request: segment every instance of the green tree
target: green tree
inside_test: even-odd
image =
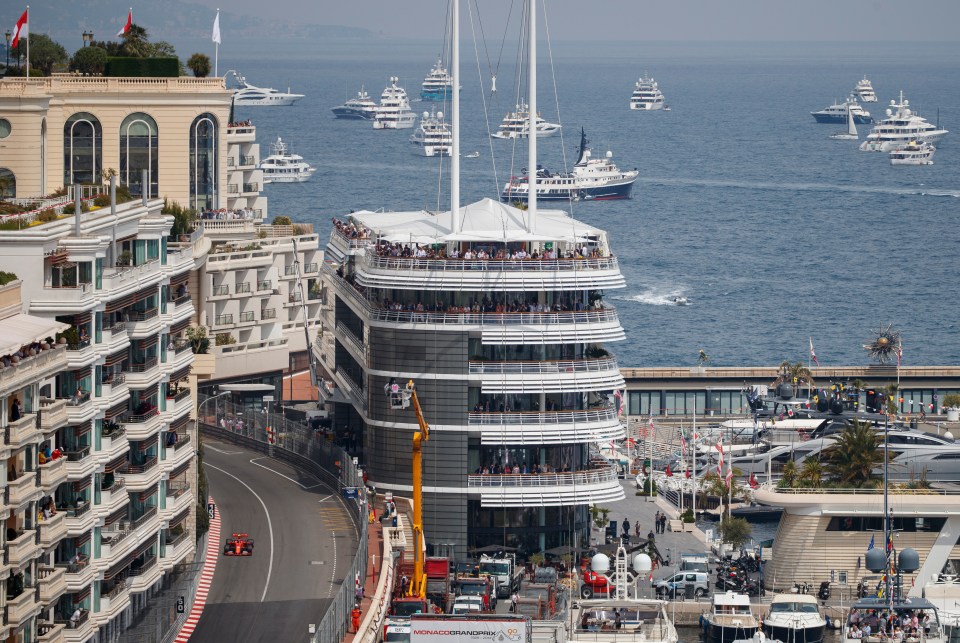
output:
[[[883,463],[884,453],[879,449],[880,435],[869,423],[854,419],[837,438],[835,444],[823,451],[827,462],[826,470],[830,477],[844,487],[852,487],[856,488],[873,485],[877,479],[873,471]]]
[[[159,41],[150,44],[148,57],[167,58],[177,58],[175,47],[170,43],[166,41]]]
[[[823,466],[819,459],[811,456],[805,460],[801,469],[799,477],[800,483],[803,487],[816,489],[821,487],[823,482]]]
[[[723,542],[729,543],[734,549],[738,549],[749,540],[752,530],[750,523],[744,518],[733,517],[723,518],[719,525],[719,532],[722,538]]]
[[[286,226],[292,225],[292,221],[290,217],[281,215],[274,217],[272,225],[280,226],[281,225],[288,225]]]
[[[45,34],[32,34],[28,35],[29,43],[30,64],[33,69],[40,70],[45,75],[49,76],[52,72],[54,67],[65,65],[69,58],[67,51],[58,43]],[[21,41],[16,48],[11,49],[14,56],[26,56],[27,50],[27,42]]]
[[[194,76],[200,78],[207,77],[211,71],[211,63],[209,57],[202,53],[195,53],[187,60],[187,67],[192,71]]]
[[[123,43],[121,49],[123,55],[129,57],[135,57],[142,58],[151,56],[153,52],[153,47],[149,42],[148,32],[145,28],[132,23],[130,29],[123,36]]]
[[[102,74],[105,68],[107,60],[107,54],[106,50],[100,47],[92,46],[87,46],[80,49],[76,52],[70,62],[70,67],[71,71],[77,71],[84,74]]]
[[[608,508],[604,508],[593,505],[589,509],[593,523],[598,528],[603,529],[607,527],[608,523],[608,518],[610,511]]]
[[[207,336],[206,327],[202,326],[188,327],[185,332],[186,337],[191,343],[192,352],[195,354],[206,354],[209,348],[209,340]]]
[[[774,386],[781,383],[785,383],[792,384],[797,391],[802,383],[808,388],[815,385],[811,370],[801,362],[792,363],[788,360],[784,360],[780,365],[778,371],[777,376],[774,382]]]
[[[782,488],[792,488],[796,486],[798,479],[798,472],[796,462],[790,458],[784,465],[778,486]]]

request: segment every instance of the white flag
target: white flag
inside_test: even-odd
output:
[[[213,26],[212,37],[212,41],[217,44],[221,44],[221,36],[219,22],[219,11],[216,15],[215,20]]]

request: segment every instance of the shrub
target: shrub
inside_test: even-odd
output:
[[[55,221],[59,218],[57,214],[54,210],[46,210],[41,212],[37,216],[37,220],[42,223],[47,223]]]
[[[293,235],[303,235],[312,234],[311,228],[309,224],[293,224]]]
[[[162,57],[158,58],[108,57],[104,75],[116,77],[179,77],[179,62],[177,58]]]
[[[107,64],[107,53],[105,49],[97,46],[85,46],[78,50],[71,59],[70,65],[70,69],[84,74],[102,74]]]
[[[186,337],[191,343],[191,349],[194,354],[206,354],[209,347],[209,340],[207,337],[206,329],[204,326],[188,327],[185,332]]]
[[[230,345],[235,344],[237,340],[229,333],[217,333],[215,339],[216,345],[219,346]]]
[[[178,203],[165,199],[163,207],[160,213],[174,216],[174,223],[170,232],[171,237],[176,238],[182,234],[190,234],[194,229],[194,220],[196,219],[197,211],[191,208],[185,208]]]
[[[116,262],[116,266],[130,266],[132,263],[133,257],[130,251],[122,251],[118,256]]]
[[[942,402],[942,408],[960,408],[960,394],[955,393],[951,393],[944,396]]]
[[[752,527],[746,519],[735,517],[729,517],[721,521],[719,528],[719,532],[724,542],[728,543],[735,549],[739,549],[750,537]]]
[[[102,194],[95,197],[93,202],[95,206],[100,207],[106,207],[110,205],[110,199],[109,195]]]
[[[203,78],[209,75],[211,70],[211,63],[209,57],[202,53],[194,53],[188,60],[186,64],[188,68],[190,68],[195,77]]]
[[[18,279],[17,274],[10,272],[0,271],[0,287]]]
[[[286,216],[276,216],[273,220],[273,225],[277,226],[281,225],[285,225],[289,226],[292,225],[292,221],[290,217]]]

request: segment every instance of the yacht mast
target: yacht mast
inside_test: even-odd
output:
[[[536,50],[536,0],[529,0],[528,5],[528,148],[528,218],[529,232],[534,233],[536,229],[537,209],[537,136],[536,124],[537,112],[536,89],[537,85],[536,70],[537,59]]]
[[[452,230],[455,234],[460,232],[459,202],[460,198],[460,108],[459,91],[460,87],[459,74],[459,8],[460,0],[452,0],[451,18],[452,22],[452,45],[451,49],[452,83],[452,99],[451,122],[452,137],[451,154],[451,206]]]

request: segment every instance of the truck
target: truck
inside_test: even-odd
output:
[[[460,643],[532,643],[532,627],[529,617],[513,615],[486,614],[452,615],[438,615],[421,614],[411,616],[410,643],[449,643],[453,641]]]
[[[479,596],[483,598],[487,609],[493,612],[496,608],[497,598],[498,594],[496,577],[465,577],[461,576],[456,579],[454,583],[454,592],[455,596]]]
[[[704,572],[709,573],[709,562],[707,554],[695,553],[682,553],[680,560],[680,571]]]
[[[479,561],[480,574],[496,577],[499,598],[509,598],[513,592],[519,591],[525,570],[517,565],[515,556],[511,555],[507,557],[495,558],[484,554]]]
[[[449,602],[451,589],[449,569],[449,559],[444,557],[427,557],[424,562],[424,571],[426,575],[426,598],[441,609],[445,609]]]

